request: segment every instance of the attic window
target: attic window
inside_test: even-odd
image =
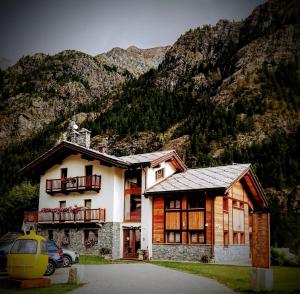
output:
[[[162,168],[156,171],[155,172],[155,177],[156,181],[162,178],[164,178],[164,168]]]

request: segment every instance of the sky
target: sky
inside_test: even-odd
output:
[[[246,18],[257,5],[266,2],[262,0],[0,0],[0,57],[8,59],[14,63],[23,56],[41,52],[53,55],[67,49],[78,50],[92,55],[96,55],[110,50],[114,47],[126,48],[132,45],[142,48],[149,48],[173,44],[182,34],[191,28],[195,28],[207,24],[214,25],[219,19],[238,20]]]

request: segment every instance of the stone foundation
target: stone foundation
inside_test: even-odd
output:
[[[203,261],[207,260],[207,256],[210,261],[212,254],[212,246],[208,245],[201,245],[181,244],[152,244],[152,255],[153,259],[172,260],[198,261]]]
[[[227,247],[222,246],[224,245],[215,245],[214,248],[214,262],[217,263],[244,264],[250,265],[250,259],[249,255],[250,251],[249,245],[230,245]]]
[[[77,228],[73,228],[65,226],[62,226],[58,228],[49,227],[47,228],[44,227],[39,229],[38,233],[43,236],[48,240],[49,234],[48,230],[52,230],[53,234],[53,239],[59,246],[79,252],[81,254],[90,254],[101,255],[104,248],[110,258],[116,259],[120,258],[120,223],[107,222],[101,225],[103,226],[92,228],[87,227]],[[88,229],[95,230],[98,234],[98,243],[91,247],[87,248],[84,243],[84,231]],[[70,231],[69,232],[70,245],[64,245],[60,243],[63,238],[66,230]]]
[[[216,246],[206,245],[182,244],[153,244],[152,251],[152,255],[153,259],[170,260],[193,261],[206,262],[207,260],[211,262],[223,264],[250,264],[249,254],[249,250],[250,250],[248,245],[231,245],[227,247],[215,245]]]

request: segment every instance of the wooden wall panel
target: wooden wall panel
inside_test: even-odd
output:
[[[220,245],[223,244],[223,239],[224,241],[223,234],[223,196],[217,196],[214,201],[214,222],[215,238],[215,243],[216,245]]]
[[[212,244],[212,218],[211,216],[212,212],[211,208],[212,202],[212,200],[208,194],[206,197],[206,243],[208,244]]]
[[[200,230],[204,229],[204,211],[191,211],[189,212],[188,213],[188,225],[189,229]]]
[[[233,186],[233,198],[243,201],[244,189],[240,181],[238,182],[236,182]]]
[[[153,200],[153,243],[163,243],[164,241],[164,198],[162,197],[154,197]]]
[[[259,268],[270,268],[270,234],[269,213],[253,213],[253,226],[252,257],[252,266]]]
[[[228,210],[229,226],[229,245],[233,243],[233,226],[232,211],[233,207],[232,209],[232,199],[229,199],[228,202]]]
[[[180,212],[166,212],[166,229],[169,230],[179,230],[180,228]]]

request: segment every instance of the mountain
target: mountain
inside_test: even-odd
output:
[[[125,71],[127,70],[136,78],[152,69],[152,68],[156,69],[161,62],[163,61],[165,54],[170,47],[170,46],[152,48],[148,49],[140,49],[135,46],[129,46],[126,50],[118,47],[114,48],[110,51],[96,56],[97,59],[103,62],[105,62],[110,66],[115,66]]]
[[[7,69],[11,64],[12,66],[12,64],[11,60],[8,59],[4,57],[0,57],[0,69],[3,70]]]
[[[113,92],[130,79],[138,77],[150,69],[158,66],[168,47],[155,48],[142,50],[135,47],[131,47],[126,50],[116,48],[107,53],[95,57],[73,50],[67,50],[53,56],[38,53],[32,56],[26,56],[1,74],[0,121],[1,119],[0,146],[31,136],[48,124],[77,109],[79,105],[93,103],[97,98],[97,102],[101,107],[103,112],[109,105],[112,97],[105,99],[109,93],[113,97]],[[95,117],[93,112],[80,115],[83,120],[88,116]]]
[[[53,56],[38,54],[21,59],[17,64],[0,73],[0,117],[1,121],[0,142],[2,146],[0,157],[1,176],[0,190],[4,192],[2,198],[8,199],[8,190],[21,180],[16,178],[16,171],[55,144],[67,127],[74,112],[78,123],[92,131],[92,143],[94,148],[105,147],[110,154],[121,155],[173,148],[183,157],[189,167],[208,166],[238,162],[251,162],[260,178],[275,211],[279,211],[274,218],[280,220],[280,208],[289,209],[288,195],[300,182],[300,116],[299,112],[300,96],[300,3],[295,0],[288,1],[272,0],[256,8],[245,21],[235,22],[221,20],[214,26],[207,25],[187,31],[170,47],[143,49],[132,47],[127,49],[115,48],[109,52],[93,57],[77,51],[65,51]],[[288,245],[280,239],[282,228],[280,224],[272,230],[272,241],[282,246]]]

